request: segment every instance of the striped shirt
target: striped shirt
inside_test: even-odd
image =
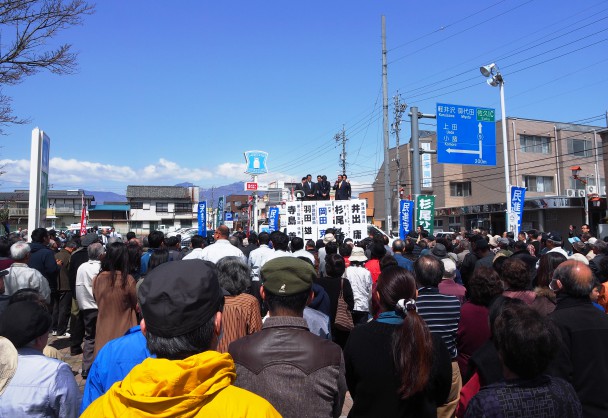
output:
[[[457,357],[456,337],[460,315],[460,311],[461,305],[458,299],[454,296],[440,294],[438,288],[423,287],[418,290],[419,294],[416,303],[418,309],[418,313],[424,320],[429,328],[430,332],[441,336],[447,347],[453,360]]]
[[[225,303],[222,314],[222,333],[217,347],[217,351],[224,353],[228,351],[228,346],[234,341],[245,336],[261,330],[262,324],[259,302],[253,295],[242,293],[236,296],[228,296],[224,297]]]

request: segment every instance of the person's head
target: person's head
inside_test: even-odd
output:
[[[203,248],[205,240],[206,239],[202,236],[197,234],[192,236],[190,241],[190,245],[192,249],[201,248]]]
[[[425,287],[437,287],[442,279],[444,271],[444,267],[442,263],[434,257],[429,255],[425,255],[416,260],[414,264],[414,270],[416,279],[420,286]]]
[[[52,321],[51,315],[43,305],[34,301],[26,300],[22,300],[8,305],[0,319],[0,334],[10,340],[17,349],[24,347],[30,347],[42,352],[48,340],[48,334],[50,330]]]
[[[138,242],[133,241],[135,240],[131,240],[127,242],[128,264],[128,270],[131,272],[139,271],[141,264],[142,249]]]
[[[64,249],[70,253],[74,252],[78,247],[78,245],[75,241],[71,240],[69,241],[67,241],[64,245]]]
[[[230,234],[229,228],[225,225],[221,225],[216,228],[214,235],[214,240],[228,239]]]
[[[169,261],[169,251],[165,248],[159,248],[154,250],[149,259],[148,264],[148,271],[152,270],[160,265]]]
[[[228,256],[221,259],[217,262],[218,276],[219,282],[221,287],[232,296],[240,295],[250,287],[250,272],[249,268],[240,258],[233,256]]]
[[[608,245],[605,241],[601,240],[596,240],[594,244],[592,244],[592,248],[594,253],[597,254],[601,254],[606,255],[608,252]]]
[[[560,234],[556,232],[549,232],[547,235],[545,243],[547,248],[552,249],[557,247],[561,247],[563,243],[561,234]]]
[[[442,263],[444,267],[443,279],[454,279],[456,276],[457,267],[456,264],[451,258],[448,257],[440,260]]]
[[[397,266],[398,264],[396,258],[389,254],[386,254],[380,261],[379,266],[381,271],[391,266]]]
[[[367,259],[365,255],[364,249],[360,247],[354,247],[350,256],[349,259],[351,266],[362,266]]]
[[[309,239],[309,240],[306,241],[306,245],[305,249],[308,251],[314,251],[316,250],[315,243],[314,241]]]
[[[219,284],[216,266],[211,262],[194,259],[167,262],[159,266],[148,274],[141,284],[138,293],[143,319],[141,323],[142,331],[145,335],[149,351],[157,357],[173,360],[183,359],[202,352],[215,349],[221,329],[221,312],[225,301]]]
[[[482,257],[486,255],[490,252],[489,244],[487,240],[480,235],[479,234],[477,239],[473,241],[473,247],[474,251],[478,256],[482,256]]]
[[[582,263],[574,260],[567,260],[559,265],[554,272],[551,287],[560,291],[560,293],[564,293],[570,296],[578,298],[588,298],[593,287],[594,281],[593,274],[589,267]]]
[[[527,245],[526,241],[522,240],[517,240],[513,245],[514,252],[522,251],[526,251],[527,249]]]
[[[326,175],[322,175],[322,179],[323,181],[327,181],[327,176]]]
[[[404,241],[400,239],[395,239],[397,240],[393,241],[392,248],[393,252],[396,253],[403,253],[405,248],[405,243]]]
[[[589,234],[590,232],[590,228],[588,224],[584,224],[582,225],[581,226],[581,233],[585,234],[585,233]]]
[[[590,300],[593,302],[597,303],[598,300],[603,286],[599,281],[595,281],[592,290],[590,294]]]
[[[292,237],[291,244],[290,242],[292,252],[295,252],[303,249],[304,247],[304,241],[302,238],[298,237],[294,237],[293,239]]]
[[[407,238],[404,245],[404,253],[409,254],[413,253],[413,252],[415,248],[415,244],[414,240]]]
[[[277,251],[288,251],[289,239],[288,235],[280,231],[273,231],[270,235],[270,239],[272,243],[273,248]]]
[[[340,254],[334,253],[335,254],[330,254],[326,256],[326,265],[325,265],[327,276],[334,278],[341,278],[344,273],[345,269],[345,263],[344,259]]]
[[[312,176],[311,174],[307,174],[306,179],[309,183],[310,182],[312,181]]]
[[[26,243],[21,241],[13,244],[10,248],[10,253],[11,257],[15,262],[26,263],[29,257],[31,250],[30,246]]]
[[[179,247],[180,243],[177,237],[175,236],[171,236],[173,237],[167,237],[165,241],[165,243],[168,249],[173,250],[177,249]]]
[[[321,175],[317,175],[317,182],[321,182],[322,180],[322,176]]]
[[[530,275],[526,263],[518,258],[507,258],[502,266],[501,278],[505,283],[505,288],[509,290],[519,291],[523,290],[527,290],[530,284]]]
[[[513,378],[531,379],[543,374],[558,351],[560,339],[559,331],[551,320],[533,308],[523,305],[516,305],[505,307],[494,323],[494,340],[501,362],[514,376],[506,376]]]
[[[518,241],[521,241],[526,242],[527,240],[527,234],[523,231],[522,231],[518,233]]]
[[[231,245],[238,248],[241,244],[241,241],[238,235],[233,235],[228,238],[228,239]]]
[[[325,245],[326,259],[328,255],[338,254],[338,244],[334,241],[330,242]]]
[[[552,280],[554,271],[559,265],[568,259],[562,254],[557,252],[548,252],[541,256],[539,262],[539,266],[537,272],[535,281],[537,286],[547,288]]]
[[[37,228],[32,231],[31,235],[31,239],[33,243],[47,244],[49,241],[50,237],[48,232],[46,228]]]
[[[339,249],[339,254],[343,257],[347,258],[351,256],[353,248],[352,246],[347,243],[342,244]]]
[[[102,244],[97,242],[92,244],[87,247],[87,251],[88,259],[91,260],[101,260],[102,256],[105,252],[105,250]]]
[[[135,232],[131,231],[129,231],[128,233],[127,231],[126,237],[127,241],[132,240],[130,239],[136,238],[136,236]]]
[[[306,177],[302,177],[301,182],[302,184],[306,182],[307,180],[307,178]]]
[[[379,260],[386,255],[386,249],[381,241],[377,240],[374,239],[370,246],[370,259],[377,259]]]
[[[106,245],[106,252],[101,263],[101,271],[110,272],[110,279],[112,288],[115,284],[117,275],[117,271],[121,273],[121,284],[123,288],[127,286],[128,264],[128,256],[126,246],[121,241]]]
[[[342,181],[342,175],[338,174],[337,177],[337,181],[340,182]]]
[[[489,306],[493,300],[503,292],[503,285],[497,272],[492,268],[481,266],[474,270],[473,274],[468,283],[467,295],[471,303],[482,306]]]
[[[265,263],[261,270],[262,286],[260,290],[260,294],[268,308],[271,316],[291,316],[302,317],[304,309],[307,304],[313,297],[312,287],[316,274],[314,268],[311,263],[292,257],[277,257]]]
[[[269,241],[270,243],[270,238],[269,234],[265,232],[261,232],[258,236],[258,240],[260,245],[268,245]]]
[[[154,230],[148,236],[148,246],[153,249],[158,248],[159,248],[163,245],[164,239],[164,234],[162,231]]]
[[[425,323],[418,314],[415,300],[417,296],[416,282],[410,271],[397,266],[392,266],[383,270],[378,279],[376,290],[381,312],[394,312],[403,319],[402,324],[395,329],[392,344],[393,360],[400,377],[399,395],[403,399],[408,398],[424,389],[428,382],[432,365],[432,341],[430,333]]]

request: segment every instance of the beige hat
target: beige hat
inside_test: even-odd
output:
[[[589,265],[589,261],[587,258],[587,257],[580,253],[574,253],[574,254],[568,257],[568,259],[579,261],[585,264],[585,265]]]
[[[0,337],[0,394],[1,396],[15,374],[18,362],[18,353],[11,341],[4,337]]]
[[[367,261],[368,259],[365,255],[364,249],[360,247],[354,247],[351,254],[349,258],[350,261],[361,262]]]
[[[497,236],[490,236],[489,241],[489,245],[493,247],[498,247],[498,239],[501,237]]]
[[[450,258],[441,259],[442,264],[443,262],[445,272],[444,275],[445,278],[450,278],[454,276],[456,271],[457,267],[454,261]]]

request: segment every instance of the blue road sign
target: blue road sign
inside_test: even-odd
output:
[[[496,166],[496,140],[495,109],[481,108],[470,106],[445,104],[437,103],[437,163]]]

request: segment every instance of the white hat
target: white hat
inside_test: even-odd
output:
[[[18,362],[18,352],[10,340],[4,337],[0,337],[0,395],[4,392],[6,388],[15,374]]]
[[[351,256],[349,258],[350,261],[361,262],[367,261],[369,259],[365,256],[364,249],[360,247],[354,247],[352,250]]]
[[[333,234],[332,233],[328,233],[324,235],[323,240],[324,244],[328,244],[330,242],[335,242],[336,240]]]
[[[568,259],[579,261],[585,264],[585,265],[589,265],[589,260],[583,254],[579,253],[575,253],[568,257]]]
[[[457,268],[455,263],[450,257],[442,259],[441,260],[444,266],[445,274],[444,272],[444,277],[446,277],[450,278],[454,276]]]

